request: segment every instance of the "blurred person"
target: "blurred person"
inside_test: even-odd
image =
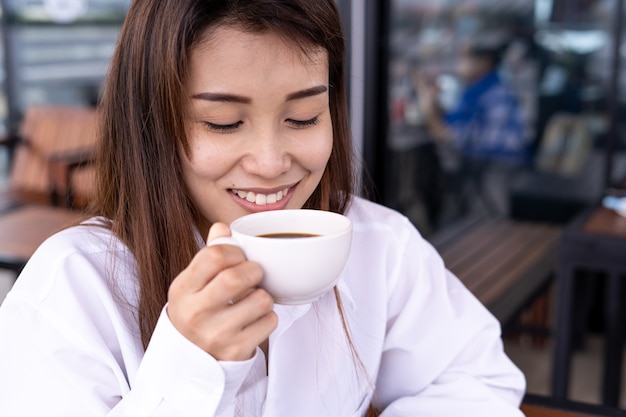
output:
[[[520,163],[527,162],[529,140],[522,110],[516,94],[503,80],[498,71],[504,48],[499,45],[482,45],[478,43],[472,43],[461,48],[456,65],[457,76],[465,86],[459,99],[447,112],[439,104],[439,90],[435,84],[429,83],[426,77],[418,75],[417,80],[420,107],[424,113],[431,133],[437,139],[454,141],[455,145],[465,157]]]
[[[474,40],[461,47],[456,63],[456,74],[463,86],[460,96],[446,111],[440,103],[440,88],[426,75],[418,72],[416,76],[416,86],[420,108],[424,115],[429,134],[444,147],[451,148],[456,155],[455,189],[460,195],[479,194],[488,211],[495,214],[506,212],[505,190],[507,179],[516,168],[527,164],[530,156],[530,139],[521,105],[514,91],[503,79],[500,73],[500,66],[505,50],[503,42]],[[487,184],[483,183],[489,170],[497,171]],[[467,209],[468,201],[463,201],[463,210]],[[473,186],[474,190],[468,192],[467,185]]]

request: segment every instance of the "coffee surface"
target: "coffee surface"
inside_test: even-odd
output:
[[[259,237],[272,238],[287,238],[285,239],[294,238],[301,238],[312,237],[321,236],[317,234],[301,233],[271,233],[269,234],[265,234],[259,235]]]

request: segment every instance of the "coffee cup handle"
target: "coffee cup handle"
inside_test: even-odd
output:
[[[207,246],[224,245],[229,245],[241,248],[241,245],[232,237],[219,237],[207,243]]]

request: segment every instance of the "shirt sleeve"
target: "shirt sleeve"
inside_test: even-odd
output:
[[[78,316],[72,324],[54,311],[43,309],[20,297],[19,293],[9,295],[0,309],[0,387],[0,415],[7,416],[30,415],[76,417],[104,416],[119,417],[216,416],[234,416],[234,398],[256,357],[243,362],[220,362],[190,342],[175,329],[164,310],[143,358],[122,358],[115,347],[117,340],[96,340],[84,337],[84,333],[76,330],[85,327]],[[130,382],[123,360],[140,360],[136,374]]]
[[[373,402],[376,407],[384,410],[382,416],[481,416],[522,417],[519,405],[525,390],[525,380],[523,375],[504,353],[499,323],[445,266],[435,250],[414,232],[399,255],[399,266],[390,285],[387,328]]]
[[[246,361],[236,362],[218,361],[181,335],[172,324],[164,308],[140,366],[132,388],[108,416],[181,416],[234,416],[234,399],[256,357]]]

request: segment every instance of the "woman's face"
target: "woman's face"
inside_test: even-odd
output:
[[[245,214],[259,211],[301,208],[318,185],[330,156],[333,142],[332,123],[329,108],[329,88],[327,55],[325,51],[313,49],[305,56],[295,44],[287,43],[274,33],[252,34],[228,27],[221,27],[211,32],[191,53],[188,91],[191,98],[186,123],[190,152],[189,158],[183,157],[183,169],[184,179],[193,200],[203,216],[207,225],[218,221],[228,223]]]

